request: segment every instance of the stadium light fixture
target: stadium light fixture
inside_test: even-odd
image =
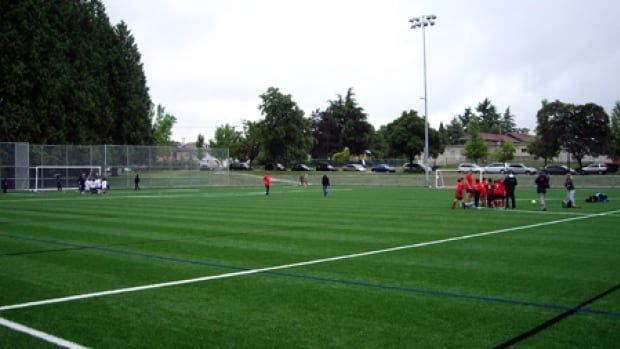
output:
[[[412,29],[422,28],[423,59],[424,85],[424,118],[425,130],[424,153],[423,163],[429,169],[428,160],[429,154],[428,119],[428,110],[427,87],[427,71],[425,41],[425,28],[428,26],[434,26],[437,15],[422,15],[424,16],[414,17],[409,20]],[[425,171],[425,185],[429,187],[430,180],[428,171]]]

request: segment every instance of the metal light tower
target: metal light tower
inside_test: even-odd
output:
[[[428,168],[429,147],[428,136],[428,111],[427,88],[427,75],[426,60],[425,37],[425,27],[435,25],[436,15],[422,15],[424,16],[414,17],[408,20],[411,24],[411,29],[422,28],[423,58],[424,84],[424,112],[425,134],[424,153],[423,164]],[[426,169],[425,174],[425,182],[426,186],[429,186],[429,173]]]

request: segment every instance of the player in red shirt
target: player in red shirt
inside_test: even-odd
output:
[[[482,189],[483,185],[481,184],[479,179],[476,179],[475,182],[473,190],[474,192],[474,207],[478,208],[479,206],[480,208],[480,201]]]
[[[501,208],[504,206],[503,203],[505,195],[505,189],[503,184],[501,180],[497,179],[494,183],[493,187],[495,203],[494,202],[495,207]]]
[[[480,190],[480,198],[482,206],[487,206],[487,187],[486,183],[487,179],[485,178],[484,177],[480,183],[479,182]]]
[[[490,208],[494,207],[494,192],[493,188],[494,188],[493,184],[493,180],[491,178],[487,178],[487,181],[485,182],[487,198],[487,207]]]
[[[467,201],[470,202],[474,194],[474,185],[475,187],[474,181],[473,174],[471,170],[470,170],[466,173],[465,178],[466,190],[468,195],[467,196]]]
[[[265,187],[265,195],[269,195],[269,191],[271,182],[271,178],[267,175],[266,174],[263,178],[263,183]]]
[[[465,208],[465,206],[463,202],[463,192],[466,190],[467,186],[465,182],[464,182],[462,178],[459,178],[455,187],[455,197],[452,204],[452,208],[453,210],[456,206],[457,202],[459,203],[461,207]]]

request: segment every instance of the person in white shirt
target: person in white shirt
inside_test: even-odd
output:
[[[107,179],[104,177],[101,181],[101,194],[106,194],[107,192],[108,186]]]

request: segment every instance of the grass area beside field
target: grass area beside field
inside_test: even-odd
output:
[[[255,348],[416,348],[493,347],[514,339],[516,348],[611,348],[620,343],[620,235],[620,189],[605,189],[611,202],[590,204],[583,202],[591,190],[578,190],[579,209],[561,209],[564,190],[551,189],[547,213],[529,202],[537,197],[532,187],[517,190],[517,210],[471,209],[449,209],[454,191],[405,187],[333,186],[325,199],[316,184],[307,189],[282,181],[266,196],[260,187],[117,191],[105,196],[79,195],[75,192],[15,193],[0,196],[0,317],[90,348],[212,347]],[[0,346],[13,348],[56,347],[43,340],[0,325]],[[56,299],[79,294],[82,298],[28,306],[28,302]],[[148,289],[127,289],[147,285],[158,285]],[[105,291],[126,289],[113,295]]]

